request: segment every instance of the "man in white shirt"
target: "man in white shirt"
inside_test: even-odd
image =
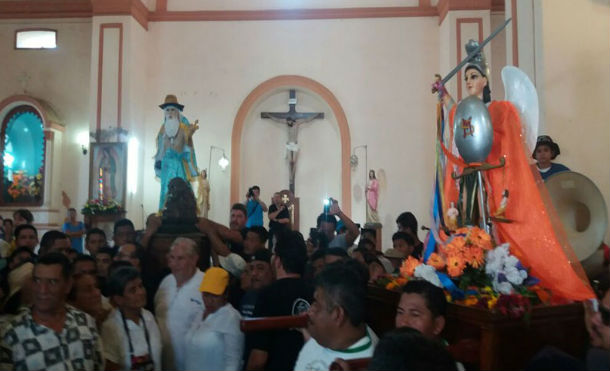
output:
[[[306,370],[328,370],[332,362],[337,358],[346,360],[360,358],[371,357],[378,339],[374,333],[365,324],[365,306],[367,275],[360,263],[354,260],[344,262],[338,262],[327,265],[315,279],[314,301],[309,310],[309,323],[307,329],[312,336],[304,345],[300,352],[294,369],[299,371]]]
[[[171,246],[167,258],[171,274],[164,278],[159,287],[154,299],[156,317],[161,331],[163,346],[163,370],[184,370],[184,337],[192,322],[201,318],[205,308],[199,291],[199,287],[204,275],[197,267],[199,255],[195,241],[188,238],[178,237]]]

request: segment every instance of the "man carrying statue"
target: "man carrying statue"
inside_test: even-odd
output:
[[[157,152],[155,155],[155,175],[161,179],[161,189],[159,205],[161,211],[164,207],[168,185],[171,179],[178,177],[184,179],[189,185],[194,178],[198,176],[198,171],[195,153],[192,138],[193,133],[198,129],[198,120],[191,125],[187,119],[181,113],[183,110],[184,106],[179,104],[176,96],[170,94],[165,97],[164,103],[159,106],[164,112],[164,122],[156,138]]]

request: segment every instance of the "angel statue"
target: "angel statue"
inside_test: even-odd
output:
[[[371,169],[368,176],[369,180],[368,184],[366,188],[366,200],[367,204],[366,213],[366,223],[379,223],[379,217],[377,209],[378,204],[379,190],[379,183],[377,179],[375,174],[375,170]]]
[[[501,71],[507,101],[495,101],[491,99],[490,70],[484,55],[477,42],[471,40],[466,44],[467,62],[463,74],[469,97],[454,105],[453,100],[438,78],[432,90],[437,91],[441,102],[450,110],[446,128],[439,131],[438,144],[443,161],[437,161],[438,189],[442,194],[438,199],[445,217],[450,204],[458,205],[471,195],[462,194],[461,185],[454,175],[467,173],[473,169],[484,178],[483,185],[475,198],[485,198],[488,217],[481,222],[491,227],[496,244],[509,243],[511,252],[529,269],[532,276],[539,278],[541,286],[552,290],[553,295],[573,300],[582,300],[594,297],[591,289],[576,272],[564,249],[565,243],[556,235],[554,222],[550,216],[541,192],[544,185],[530,157],[535,147],[538,128],[538,98],[535,88],[525,73],[514,67],[507,66]],[[466,153],[475,150],[483,142],[479,136],[485,131],[482,125],[477,126],[476,117],[486,116],[490,121],[488,141],[490,145],[488,153],[479,161],[466,160]],[[481,100],[477,110],[460,116],[459,110],[475,100]],[[460,148],[459,141],[471,140],[467,146]],[[485,168],[485,164],[494,165]],[[464,209],[458,207],[461,214]]]
[[[180,113],[184,110],[184,105],[179,104],[176,95],[167,95],[163,104],[159,106],[164,112],[164,122],[156,138],[157,152],[155,155],[155,175],[161,179],[161,189],[159,205],[159,210],[163,210],[169,183],[171,179],[178,177],[184,179],[189,186],[191,181],[198,176],[198,171],[195,153],[193,145],[192,136],[198,128],[198,120],[191,125],[185,116]]]

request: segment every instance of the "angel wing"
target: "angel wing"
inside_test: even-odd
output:
[[[531,154],[535,148],[539,125],[539,104],[537,92],[535,87],[529,78],[523,71],[516,67],[512,66],[505,66],[502,70],[501,74],[503,83],[505,88],[505,99],[512,103],[518,111],[521,119],[523,130],[523,136]]]

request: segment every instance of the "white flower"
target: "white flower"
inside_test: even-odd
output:
[[[433,284],[438,287],[443,288],[443,287],[436,273],[436,270],[431,265],[421,264],[415,268],[414,275],[416,277],[421,278]]]
[[[506,257],[505,262],[505,267],[516,267],[519,262],[519,261],[515,256],[511,255],[510,255]]]
[[[507,295],[512,293],[513,289],[512,285],[508,282],[501,282],[501,283],[494,280],[493,284],[494,290],[503,294]]]
[[[527,277],[527,272],[516,268],[511,268],[505,271],[505,275],[508,281],[514,285],[519,285],[523,283],[523,282]]]
[[[486,256],[486,263],[485,270],[488,275],[494,276],[503,269],[505,259],[509,256],[508,245],[509,244],[505,243],[488,252]]]

